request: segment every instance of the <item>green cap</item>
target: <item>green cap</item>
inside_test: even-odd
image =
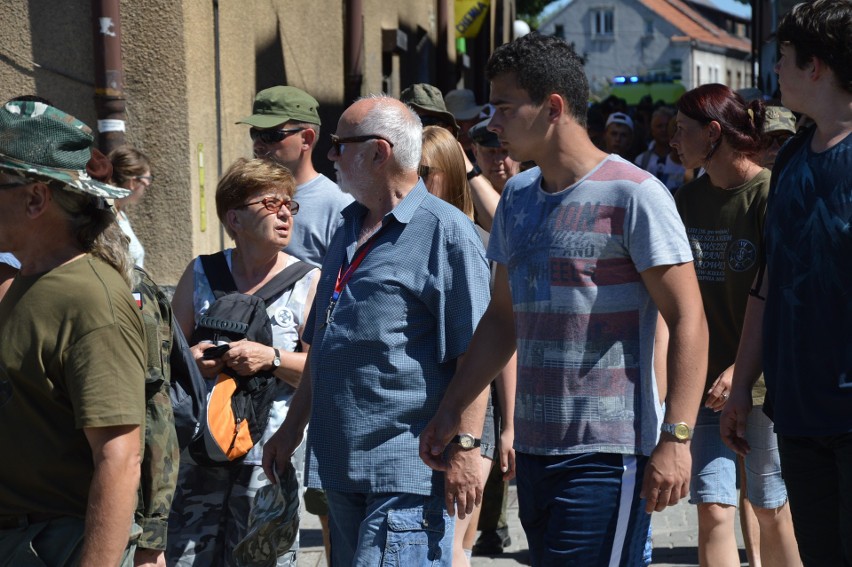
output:
[[[794,134],[796,133],[796,122],[794,114],[788,109],[782,106],[767,106],[765,112],[764,133],[784,131],[788,131]]]
[[[405,88],[400,95],[400,101],[407,104],[412,107],[421,118],[426,117],[435,117],[441,124],[445,124],[453,130],[454,135],[458,135],[459,127],[452,113],[448,111],[441,93],[438,88],[428,84],[418,83]]]
[[[248,124],[257,128],[271,128],[289,121],[307,122],[312,124],[321,125],[318,109],[319,104],[315,98],[300,89],[290,86],[276,86],[260,91],[255,97],[252,110],[254,114],[237,122],[239,124]]]
[[[61,182],[64,189],[107,199],[121,198],[131,194],[129,190],[117,187],[92,179],[86,168],[93,158],[94,140],[91,129],[84,123],[56,108],[40,102],[24,101],[6,103],[0,110],[0,170],[28,178]]]
[[[291,462],[284,474],[273,483],[262,486],[257,490],[248,520],[248,530],[245,536],[234,549],[233,556],[238,565],[246,567],[276,567],[277,559],[291,548],[295,542],[299,529],[299,490],[294,468]]]

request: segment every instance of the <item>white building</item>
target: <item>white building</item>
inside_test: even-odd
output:
[[[752,85],[751,40],[746,37],[748,27],[741,18],[730,17],[730,25],[721,27],[681,0],[573,0],[570,4],[546,18],[539,27],[539,33],[558,36],[573,44],[577,53],[586,60],[586,72],[593,92],[599,92],[617,76],[660,74],[679,77],[687,90],[706,83],[724,83],[735,90]],[[727,15],[720,10],[715,22],[724,22]],[[707,4],[703,2],[702,9],[706,14]]]

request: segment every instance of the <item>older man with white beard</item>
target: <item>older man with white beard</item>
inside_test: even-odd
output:
[[[397,550],[401,564],[452,564],[453,513],[465,517],[481,499],[479,441],[487,392],[464,416],[462,432],[447,453],[448,470],[445,474],[426,467],[418,456],[418,437],[435,410],[487,304],[489,272],[482,245],[471,221],[453,206],[429,194],[417,173],[421,150],[422,125],[411,109],[396,99],[374,95],[355,102],[342,115],[328,156],[335,164],[341,188],[357,200],[342,212],[344,221],[328,248],[315,302],[303,335],[311,345],[308,362],[285,422],[265,448],[264,466],[268,473],[284,467],[299,444],[309,418],[307,485],[326,489],[330,511],[333,565],[378,565],[386,552]]]

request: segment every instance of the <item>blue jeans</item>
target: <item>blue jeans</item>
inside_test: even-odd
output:
[[[805,567],[828,566],[852,566],[852,480],[852,433],[821,437],[795,437],[778,435],[782,474],[786,484],[796,537],[801,558]]]
[[[404,493],[383,493],[373,494],[327,491],[331,542],[332,564],[336,566],[378,567],[451,566],[454,521],[445,510],[443,496],[426,496]]]
[[[572,455],[544,456],[516,453],[519,516],[528,540],[532,566],[632,567],[645,565],[644,555],[649,533],[650,515],[644,512],[644,499],[638,498],[648,457],[627,455],[595,453]]]

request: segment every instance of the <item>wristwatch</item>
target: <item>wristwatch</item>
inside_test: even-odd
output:
[[[679,441],[685,441],[691,439],[694,431],[684,422],[680,422],[675,424],[667,423],[663,423],[661,426],[661,432],[671,434]]]
[[[272,362],[273,370],[279,367],[281,363],[280,354],[279,350],[277,348],[273,347],[274,355],[274,357]]]
[[[478,165],[474,165],[472,169],[468,172],[466,173],[466,177],[468,181],[472,180],[475,177],[482,174],[482,170],[481,169]]]
[[[467,433],[463,433],[455,436],[450,442],[458,444],[462,447],[460,448],[467,450],[475,448],[480,447],[481,443],[481,440],[476,438],[471,434]]]

